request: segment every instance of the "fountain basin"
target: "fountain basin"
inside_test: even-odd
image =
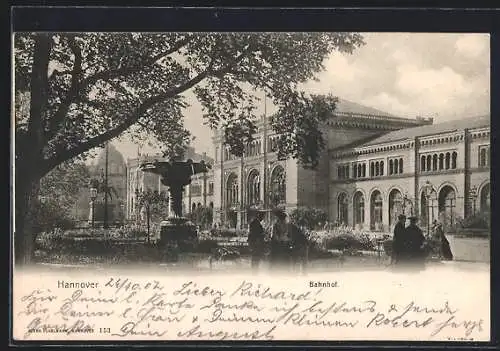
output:
[[[198,235],[197,226],[187,218],[181,217],[170,217],[160,223],[160,236],[158,244],[162,246],[177,245],[181,251],[188,251],[194,248],[198,240]]]

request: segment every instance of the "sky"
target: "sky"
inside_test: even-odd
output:
[[[319,81],[306,82],[302,87],[305,91],[318,94],[332,93],[333,95],[395,115],[411,118],[418,116],[433,117],[435,123],[490,113],[490,47],[488,34],[409,33],[363,33],[366,44],[352,54],[333,53],[325,62],[325,70],[317,75]],[[209,128],[202,125],[202,108],[189,91],[186,95],[191,106],[185,110],[185,124],[195,138],[192,144],[198,152],[206,152],[211,156],[214,149]],[[120,142],[113,142],[126,159],[136,157],[138,146],[130,143],[125,136]],[[156,149],[146,146],[142,148],[142,153],[153,153]],[[267,104],[267,113],[272,113],[273,107]],[[264,112],[264,102],[259,111]]]

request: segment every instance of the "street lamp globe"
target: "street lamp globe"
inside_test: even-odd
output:
[[[97,192],[98,194],[97,188],[92,187],[91,189],[90,187],[90,197],[93,202],[97,197]]]

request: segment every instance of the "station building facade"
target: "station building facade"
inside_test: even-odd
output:
[[[490,205],[490,115],[458,120],[432,125],[410,128],[394,131],[373,139],[330,150],[331,170],[330,201],[330,218],[351,226],[375,230],[391,230],[399,213],[418,216],[422,227],[427,227],[436,219],[449,228],[462,219],[479,211],[489,211]]]
[[[395,116],[345,100],[339,100],[335,112],[325,124],[323,130],[328,145],[320,157],[319,165],[316,170],[303,169],[294,159],[278,160],[276,152],[276,136],[265,116],[257,123],[257,133],[252,142],[247,147],[242,158],[233,156],[223,142],[223,133],[216,133],[213,139],[215,151],[213,173],[214,185],[214,221],[234,227],[241,228],[248,224],[247,211],[249,206],[256,205],[269,211],[276,206],[282,206],[288,211],[304,206],[322,209],[328,213],[330,220],[337,220],[338,210],[335,204],[339,183],[335,173],[337,160],[331,157],[332,151],[392,132],[404,129],[432,124],[432,119],[418,118],[412,119]]]

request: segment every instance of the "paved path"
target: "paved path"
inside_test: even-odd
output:
[[[194,260],[189,262],[167,263],[140,263],[115,265],[109,264],[92,264],[84,265],[40,263],[36,264],[36,270],[61,271],[84,271],[88,270],[106,272],[122,272],[135,271],[150,272],[157,271],[171,274],[191,272],[203,273],[218,272],[237,273],[251,271],[249,258],[242,258],[232,261],[214,262],[211,268],[208,259]],[[324,259],[311,261],[308,266],[307,271],[311,273],[318,272],[331,272],[340,271],[344,272],[353,271],[383,271],[392,269],[387,259],[380,259],[373,257],[369,258],[363,257],[348,257],[344,262],[340,262],[336,259]],[[477,262],[452,261],[448,262],[428,262],[425,269],[442,268],[464,271],[468,271],[489,272],[490,267],[489,263]],[[260,269],[262,271],[271,271],[268,262],[262,262]]]

